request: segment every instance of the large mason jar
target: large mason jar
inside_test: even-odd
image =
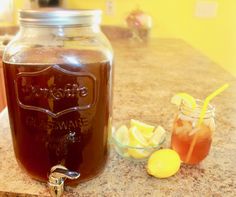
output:
[[[32,177],[41,181],[46,181],[53,166],[59,165],[71,171],[79,172],[80,178],[71,184],[76,183],[95,177],[104,168],[108,155],[107,140],[109,124],[111,119],[112,75],[113,54],[110,44],[100,29],[101,12],[97,10],[66,10],[44,9],[42,10],[23,10],[19,13],[20,29],[17,35],[9,44],[4,52],[3,61],[9,115],[15,156],[20,166]]]

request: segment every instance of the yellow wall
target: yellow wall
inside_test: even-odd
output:
[[[152,16],[154,25],[152,31],[152,36],[171,37],[176,37],[176,31],[179,25],[177,21],[180,21],[181,15],[182,10],[175,9],[179,6],[179,0],[113,0],[115,6],[113,15],[106,15],[106,4],[107,0],[88,0],[84,1],[72,0],[67,0],[67,7],[70,8],[98,8],[103,10],[103,24],[126,26],[125,19],[129,12],[137,8],[139,8],[146,12]]]
[[[236,76],[236,4],[236,0],[204,0],[207,1],[214,1],[219,3],[218,12],[216,18],[199,18],[195,16],[195,7],[197,0],[112,0],[115,4],[115,14],[111,16],[104,14],[103,20],[104,24],[110,24],[125,25],[124,20],[129,11],[138,7],[152,16],[153,20],[153,25],[152,36],[157,37],[174,37],[181,38],[200,50],[227,70]],[[77,7],[78,8],[99,8],[105,10],[106,0],[88,0],[84,1],[70,0],[66,2],[69,8]]]
[[[188,9],[185,9],[185,13],[184,15],[185,19],[181,26],[181,32],[179,32],[178,36],[186,40],[186,41],[202,51],[204,53],[234,75],[236,76],[236,0],[211,0],[219,3],[219,4],[217,17],[210,19],[202,19],[198,18],[193,15],[196,0],[183,0]]]
[[[107,24],[125,26],[125,18],[131,10],[135,9],[138,7],[152,16],[153,22],[152,37],[170,37],[181,38],[204,53],[206,55],[236,76],[236,52],[236,0],[204,0],[207,1],[211,1],[218,2],[219,6],[217,17],[209,19],[197,18],[195,15],[195,6],[197,1],[205,1],[203,0],[113,0],[115,6],[113,15],[106,15],[106,4],[107,0],[88,0],[84,1],[76,0],[64,0],[67,8],[98,8],[104,10],[103,19],[103,24]],[[23,0],[14,0],[15,8],[20,8],[24,5]]]

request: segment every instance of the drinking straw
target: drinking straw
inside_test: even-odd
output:
[[[216,90],[208,96],[206,98],[204,101],[204,102],[200,115],[197,125],[197,127],[201,125],[205,116],[206,111],[208,107],[209,102],[215,97],[221,93],[230,86],[227,83],[225,84]],[[194,136],[194,137],[191,143],[188,153],[187,152],[186,162],[189,162],[189,160],[191,156],[195,145],[198,137],[198,133],[200,132],[197,132]]]

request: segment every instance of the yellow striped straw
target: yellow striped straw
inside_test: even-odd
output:
[[[221,93],[230,86],[229,85],[227,82],[226,84],[225,84],[216,90],[208,96],[207,97],[204,101],[203,107],[201,111],[197,126],[197,127],[201,125],[205,116],[206,111],[208,107],[208,105],[212,99]],[[198,131],[194,136],[194,137],[191,143],[189,150],[187,154],[186,161],[186,163],[189,162],[191,156],[195,145],[198,137]]]

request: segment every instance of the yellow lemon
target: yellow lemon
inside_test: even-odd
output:
[[[156,147],[157,146],[165,139],[165,136],[166,132],[164,128],[160,126],[158,126],[155,130],[153,135],[148,142],[149,145],[152,146]]]
[[[134,126],[129,129],[130,142],[129,146],[140,145],[141,145],[141,147],[149,146],[148,145],[148,144],[146,140],[143,136],[141,132],[139,131],[137,127]]]
[[[173,150],[171,149],[162,149],[157,151],[156,151],[149,157],[147,167],[147,173],[151,175],[158,178],[165,178],[169,177],[173,175],[179,170],[181,162],[179,155]]]
[[[179,93],[175,95],[174,95],[171,100],[171,103],[176,104],[174,105],[180,106],[181,102],[185,102],[183,103],[185,104],[189,107],[194,110],[196,107],[196,100],[190,95],[186,93]]]
[[[128,145],[129,143],[129,131],[126,125],[123,125],[119,127],[115,133],[115,139],[120,143],[123,145]]]
[[[133,127],[137,127],[138,129],[146,139],[149,139],[153,134],[154,129],[155,127],[151,125],[149,125],[140,121],[132,119],[130,121],[130,126]]]

